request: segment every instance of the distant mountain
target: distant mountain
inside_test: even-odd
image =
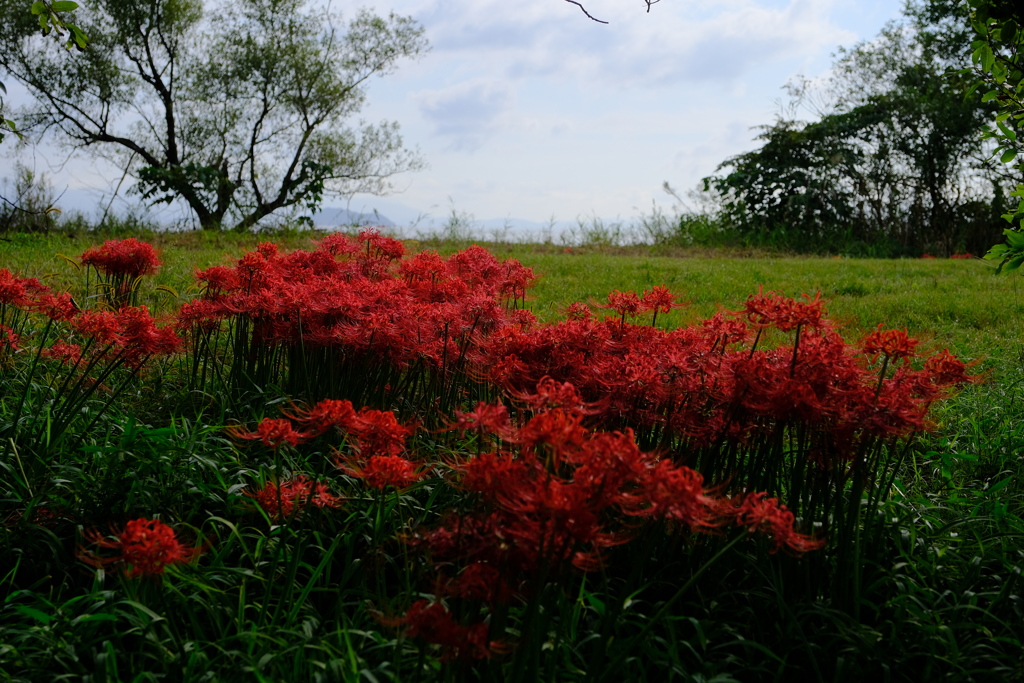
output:
[[[394,228],[396,224],[382,214],[376,212],[370,213],[358,212],[343,208],[333,207],[326,207],[312,217],[316,227],[329,228],[375,226],[390,228]]]

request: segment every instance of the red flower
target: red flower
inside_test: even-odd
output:
[[[442,646],[442,660],[447,661],[453,659],[481,659],[490,658],[492,651],[492,644],[487,641],[489,626],[483,622],[467,626],[459,625],[442,603],[420,600],[413,604],[404,616],[396,622],[405,626],[405,634],[412,638],[422,638],[426,643]]]
[[[413,430],[400,424],[392,411],[381,411],[363,407],[352,421],[350,430],[357,439],[362,456],[396,455],[404,450],[406,440]]]
[[[68,365],[75,365],[81,360],[81,348],[76,344],[72,344],[58,341],[49,348],[43,350],[41,356],[60,361]]]
[[[417,472],[415,464],[406,459],[396,455],[380,455],[369,458],[364,465],[360,466],[355,458],[337,462],[337,466],[345,473],[363,480],[368,487],[379,489],[383,489],[389,486],[401,490],[420,480],[423,476],[423,472]]]
[[[495,434],[504,438],[509,432],[510,422],[507,408],[500,404],[489,404],[481,400],[473,411],[465,412],[456,411],[456,421],[448,429],[457,430],[461,436],[468,430],[476,431],[481,434],[488,433]]]
[[[877,329],[864,338],[861,343],[861,347],[865,355],[872,356],[872,362],[876,361],[879,355],[884,355],[891,360],[904,359],[915,355],[914,350],[918,343],[917,340],[909,337],[906,330],[883,330],[881,322]]]
[[[86,533],[87,540],[98,547],[119,550],[120,554],[114,557],[102,558],[81,548],[79,550],[79,558],[93,566],[100,567],[112,564],[127,565],[131,566],[131,570],[126,574],[130,577],[143,576],[158,576],[163,574],[165,568],[170,565],[191,562],[202,552],[202,547],[187,548],[178,541],[173,530],[161,521],[141,518],[127,522],[124,530],[114,540],[100,536],[95,530]]]
[[[153,272],[161,265],[153,246],[145,242],[141,242],[132,237],[121,241],[114,240],[105,242],[102,247],[89,249],[84,252],[81,258],[83,265],[92,266],[106,275],[134,279]]]
[[[278,485],[268,481],[263,488],[253,492],[247,492],[243,495],[253,498],[262,509],[266,511],[271,518],[277,520],[296,516],[306,507],[311,505],[318,508],[339,508],[340,498],[330,493],[326,484],[310,480],[302,474],[285,481]]]
[[[580,302],[573,302],[566,310],[566,316],[567,320],[589,320],[592,316],[592,312],[587,304]]]
[[[86,338],[92,338],[99,344],[103,346],[114,344],[122,344],[121,327],[118,315],[111,311],[88,311],[83,313],[71,322],[70,326]]]
[[[749,533],[761,532],[766,534],[773,540],[772,554],[784,547],[791,553],[799,554],[819,549],[824,546],[824,539],[816,539],[810,536],[798,533],[794,530],[795,516],[775,498],[766,498],[767,493],[748,493],[738,506],[734,501],[727,501],[725,508],[726,514],[733,517],[737,525],[746,527]]]
[[[632,316],[637,316],[644,307],[640,299],[634,291],[623,292],[615,290],[608,295],[608,303],[598,307],[612,309],[624,320],[627,315]]]
[[[311,436],[322,434],[334,426],[350,432],[361,424],[350,401],[346,400],[324,399],[309,409],[298,408],[291,414],[282,412],[285,416],[307,429],[307,434]]]
[[[775,291],[750,296],[745,304],[744,312],[751,323],[760,326],[772,325],[781,331],[789,331],[801,326],[807,326],[818,328],[822,325],[824,314],[823,303],[820,299],[820,291],[813,299],[807,294],[803,294],[804,302],[788,298]]]
[[[930,377],[933,383],[941,387],[946,387],[975,382],[977,378],[969,376],[966,372],[967,366],[954,355],[950,353],[947,348],[938,354],[929,358],[925,361],[924,370]]]
[[[0,349],[7,351],[12,351],[16,352],[19,348],[19,336],[8,326],[0,324]]]
[[[308,438],[307,434],[295,430],[290,422],[285,419],[264,418],[259,424],[254,432],[245,431],[240,425],[227,428],[228,433],[235,438],[250,440],[259,440],[265,445],[275,449],[286,443],[294,447]]]
[[[43,285],[35,278],[18,278],[7,269],[3,267],[0,271],[0,306],[11,304],[20,307],[28,307],[34,302],[29,294],[39,294],[48,293],[49,289]]]
[[[69,320],[74,317],[75,313],[79,310],[77,305],[70,294],[65,292],[56,295],[47,293],[41,295],[34,303],[34,307],[39,311],[51,319],[57,321],[64,321]]]

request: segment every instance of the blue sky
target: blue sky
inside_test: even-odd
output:
[[[665,180],[684,192],[694,186],[726,157],[754,148],[755,126],[772,122],[784,94],[781,88],[794,75],[818,76],[828,69],[834,49],[874,37],[885,22],[899,16],[900,2],[885,0],[662,0],[646,12],[643,0],[585,0],[587,11],[609,24],[592,23],[577,7],[562,0],[532,0],[510,4],[499,0],[383,0],[373,9],[411,15],[422,23],[432,47],[429,54],[370,85],[368,104],[359,117],[367,121],[396,120],[408,146],[420,149],[428,169],[394,179],[400,192],[383,199],[357,195],[348,206],[353,210],[376,210],[400,222],[419,214],[442,217],[455,211],[478,219],[575,220],[578,216],[627,219],[650,210],[653,201],[668,207],[673,201],[660,189]],[[121,173],[85,157],[55,168],[66,157],[43,148],[36,155],[37,169],[49,172],[57,190],[78,198],[88,188],[97,197],[108,195]],[[13,167],[9,150],[1,166]]]
[[[754,126],[770,123],[778,111],[784,83],[796,74],[815,76],[827,71],[835,48],[874,37],[885,22],[898,16],[901,4],[890,0],[663,0],[646,12],[642,1],[590,0],[584,3],[591,14],[610,23],[602,26],[587,19],[577,7],[560,0],[533,0],[511,4],[497,0],[393,0],[393,9],[420,19],[434,48],[427,57],[372,85],[366,117],[398,119],[406,140],[421,150],[429,165],[428,170],[397,180],[403,192],[389,199],[437,216],[456,208],[477,218],[518,218],[541,221],[592,216],[627,219],[650,209],[652,200],[667,206],[673,201],[660,188],[664,181],[685,192],[727,157],[756,147]],[[387,203],[359,196],[351,204],[352,209],[379,208],[386,214]]]

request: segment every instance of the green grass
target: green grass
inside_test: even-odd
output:
[[[612,289],[637,291],[664,284],[690,305],[663,318],[667,325],[676,326],[709,317],[720,309],[736,309],[761,287],[794,296],[821,292],[833,319],[844,323],[848,334],[859,335],[879,325],[906,328],[929,347],[948,348],[966,358],[1006,362],[1019,350],[1024,334],[1024,286],[1018,277],[997,276],[991,263],[980,260],[897,260],[760,256],[742,257],[703,250],[680,251],[674,257],[649,254],[640,249],[569,249],[554,246],[480,243],[500,258],[517,258],[539,276],[528,305],[543,322],[560,318],[568,305],[577,301],[601,303]],[[178,301],[192,298],[193,270],[232,262],[260,241],[271,239],[285,249],[308,248],[315,237],[303,232],[274,233],[266,236],[190,232],[143,234],[160,250],[165,265],[152,281],[146,303],[155,310],[169,310],[177,301],[168,293],[154,291],[161,284],[178,292]],[[72,284],[80,274],[59,253],[76,260],[84,250],[108,238],[80,232],[73,235],[16,235],[0,243],[0,265],[25,276],[39,277],[56,286]],[[467,245],[408,241],[409,252],[434,247],[444,256]]]

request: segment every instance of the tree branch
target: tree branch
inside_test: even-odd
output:
[[[596,18],[589,13],[580,2],[578,2],[575,0],[565,0],[565,1],[578,6],[585,15],[592,20],[598,23],[604,24],[608,24],[608,22]],[[645,0],[648,6],[648,12],[650,8],[650,5],[659,0],[653,0],[653,2],[649,0]]]

